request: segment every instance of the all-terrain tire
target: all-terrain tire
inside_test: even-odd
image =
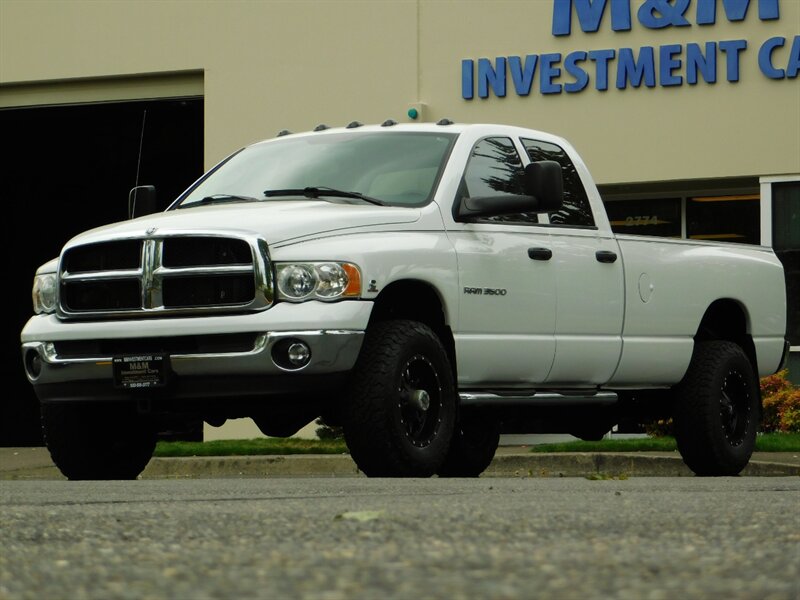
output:
[[[55,464],[69,480],[134,480],[146,466],[152,456],[156,442],[156,432],[136,411],[135,406],[128,404],[54,402],[41,404],[42,428],[46,445]]]
[[[697,342],[686,376],[676,388],[674,422],[677,445],[685,463],[695,474],[703,476],[736,476],[747,464],[753,452],[760,415],[760,393],[753,367],[742,349],[736,344],[725,341]]]
[[[373,324],[368,330],[352,377],[342,414],[345,439],[353,459],[361,471],[371,477],[429,477],[438,471],[448,451],[455,426],[457,405],[453,374],[445,349],[436,334],[425,324],[409,320],[392,320]]]
[[[500,432],[500,421],[492,415],[484,412],[475,410],[467,411],[462,409],[460,414],[447,457],[437,473],[441,477],[477,477],[488,468],[492,461],[499,444]]]

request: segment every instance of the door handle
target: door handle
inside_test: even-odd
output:
[[[612,263],[616,262],[617,258],[617,254],[612,251],[601,250],[596,252],[596,258],[598,262],[605,263]]]
[[[530,259],[544,261],[550,260],[552,256],[552,251],[547,248],[540,248],[528,248],[528,255]]]

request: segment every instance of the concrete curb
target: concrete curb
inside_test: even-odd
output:
[[[499,453],[482,477],[586,477],[590,478],[673,477],[694,476],[676,453],[545,453]],[[243,456],[219,457],[153,458],[142,474],[141,479],[261,478],[280,477],[362,477],[349,455],[291,455],[287,456]],[[43,450],[44,455],[37,451],[36,460],[21,461],[18,465],[5,465],[0,471],[0,480],[55,480],[64,478]],[[782,462],[765,460],[763,452],[756,460],[752,460],[743,472],[742,476],[800,476],[800,462],[796,458]]]
[[[694,476],[678,456],[647,455],[640,453],[569,453],[535,454],[499,454],[482,477],[665,477]],[[294,455],[288,456],[211,457],[207,458],[154,458],[142,474],[143,479],[225,477],[350,477],[363,476],[348,455]],[[751,461],[743,472],[742,476],[800,476],[800,466],[775,462]]]

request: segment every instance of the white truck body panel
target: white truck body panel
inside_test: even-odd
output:
[[[744,308],[761,375],[775,371],[782,355],[785,324],[784,282],[780,264],[770,249],[737,245],[613,235],[590,171],[567,141],[547,133],[500,125],[449,126],[446,132],[459,134],[438,183],[433,201],[422,208],[339,204],[311,200],[206,206],[183,210],[173,210],[95,229],[74,238],[66,246],[141,236],[154,228],[161,235],[210,232],[258,234],[268,242],[272,261],[344,260],[359,264],[366,282],[361,302],[278,304],[263,313],[171,319],[113,320],[64,323],[52,315],[34,316],[21,334],[23,342],[69,339],[114,338],[300,328],[366,328],[373,301],[391,283],[413,279],[428,284],[436,291],[455,342],[459,385],[469,388],[494,387],[616,388],[667,387],[679,382],[690,361],[695,334],[707,308],[717,299],[731,299]],[[520,143],[521,137],[557,144],[567,151],[581,177],[593,211],[596,227],[589,229],[550,226],[544,214],[540,226],[455,222],[451,209],[474,143],[488,136],[506,136],[513,140],[524,163],[529,161]],[[551,248],[554,260],[538,263],[527,258],[526,249],[539,246]],[[591,255],[600,250],[618,253],[620,259],[611,264],[600,263]],[[464,288],[507,290],[504,296],[464,294]],[[396,131],[443,131],[435,125],[398,126]],[[362,127],[359,132],[386,131],[379,127]],[[328,135],[340,129],[299,135]]]

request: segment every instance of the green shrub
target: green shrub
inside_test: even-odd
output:
[[[784,370],[771,376],[766,377],[761,380],[761,388],[763,408],[761,431],[768,432],[800,433],[800,387],[793,385],[786,377],[788,371]]]
[[[763,406],[763,410],[760,431],[765,432],[800,433],[800,387],[793,385],[786,377],[788,372],[784,370],[778,373],[761,379],[760,384]],[[661,419],[644,424],[645,431],[652,437],[674,436],[673,421],[669,419]]]
[[[651,437],[674,437],[674,427],[672,418],[663,419],[663,418],[648,423],[644,423],[643,426],[646,433]]]
[[[314,423],[318,426],[315,432],[317,436],[320,440],[342,440],[344,437],[343,428],[340,426],[335,426],[327,424],[322,418],[318,418]]]

